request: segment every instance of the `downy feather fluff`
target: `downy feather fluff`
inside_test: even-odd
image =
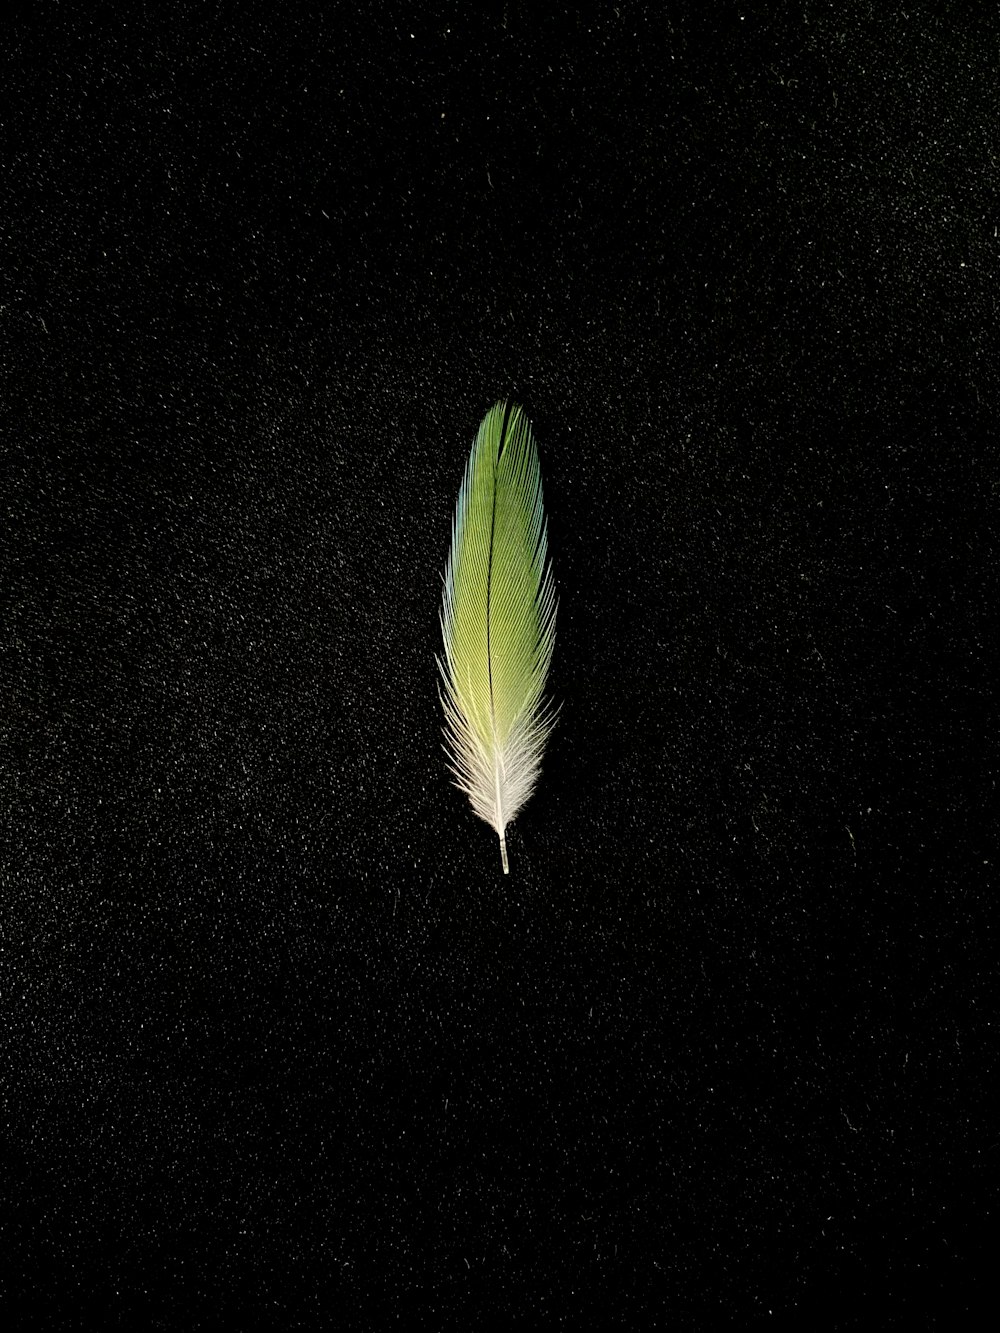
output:
[[[539,459],[529,423],[520,406],[501,400],[483,418],[468,461],[453,520],[451,549],[446,571],[441,616],[445,658],[437,660],[443,680],[446,749],[457,786],[467,793],[475,813],[497,830],[504,873],[508,873],[506,829],[528,799],[537,780],[544,746],[556,716],[543,696],[554,644],[556,599],[548,553]]]

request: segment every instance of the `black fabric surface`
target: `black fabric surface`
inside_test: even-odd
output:
[[[980,1328],[995,1159],[996,651],[998,34],[994,6],[835,2],[527,7],[491,6],[41,6],[8,29],[2,190],[0,636],[2,1306],[7,1328]],[[508,834],[512,874],[444,770],[435,664],[442,573],[461,473],[481,415],[506,393],[526,405],[539,441],[561,613],[550,689],[563,708],[536,794]]]

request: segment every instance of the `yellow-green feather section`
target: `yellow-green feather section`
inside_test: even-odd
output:
[[[455,513],[442,608],[444,702],[446,745],[459,786],[468,793],[475,812],[495,828],[500,837],[503,863],[507,870],[505,829],[529,796],[539,773],[542,751],[554,718],[543,697],[554,644],[556,600],[548,552],[539,458],[529,422],[519,406],[501,400],[487,414],[480,427],[467,465]]]

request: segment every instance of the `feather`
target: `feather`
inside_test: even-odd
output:
[[[497,831],[504,874],[508,873],[506,829],[528,799],[538,778],[543,748],[555,721],[555,711],[543,696],[554,645],[556,598],[548,552],[539,460],[529,422],[520,407],[501,400],[483,418],[467,464],[453,519],[451,549],[445,574],[441,623],[445,656],[438,661],[444,687],[441,698],[445,719],[445,746],[456,785],[467,794],[475,813]]]

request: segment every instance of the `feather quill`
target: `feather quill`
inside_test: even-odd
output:
[[[545,743],[555,721],[555,709],[543,698],[555,636],[556,596],[547,547],[547,536],[538,453],[529,423],[520,406],[501,400],[487,413],[480,426],[466,468],[453,519],[451,550],[445,572],[441,624],[445,656],[437,661],[442,675],[445,745],[456,785],[467,794],[474,812],[494,828],[499,837],[503,873],[509,873],[505,830],[535,789]]]

